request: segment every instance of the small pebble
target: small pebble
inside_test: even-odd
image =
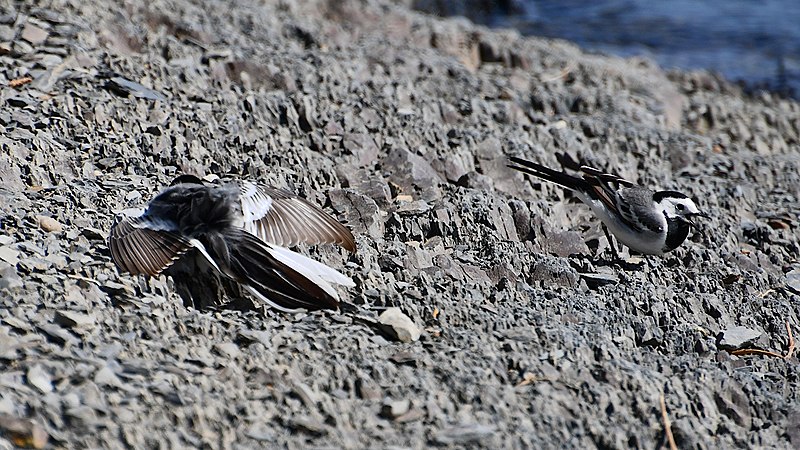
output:
[[[58,222],[58,221],[51,217],[40,215],[36,217],[40,227],[44,230],[48,232],[55,232],[53,233],[62,232],[63,228],[62,224]]]
[[[383,325],[382,329],[391,337],[402,342],[413,342],[419,339],[421,332],[414,322],[398,308],[392,307],[386,309],[378,318],[379,324]]]

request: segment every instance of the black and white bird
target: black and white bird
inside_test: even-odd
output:
[[[237,298],[245,290],[262,302],[282,311],[293,312],[302,309],[337,309],[340,299],[333,285],[355,286],[351,279],[333,268],[288,249],[300,243],[312,244],[335,243],[352,252],[357,248],[351,231],[318,207],[299,197],[277,188],[262,186],[246,181],[207,183],[193,175],[181,175],[149,202],[146,209],[117,219],[111,229],[109,243],[112,259],[121,271],[154,276],[164,273],[171,276],[185,305],[200,309],[221,304],[224,293]]]
[[[687,238],[691,228],[698,228],[692,219],[696,217],[709,217],[700,211],[692,199],[682,193],[674,191],[654,191],[635,184],[616,175],[603,172],[590,166],[580,165],[563,154],[560,158],[562,165],[581,171],[582,177],[573,176],[565,172],[557,171],[533,162],[510,156],[511,161],[517,165],[510,164],[509,167],[557,184],[573,192],[584,204],[588,205],[604,225],[604,231],[615,254],[612,238],[608,234],[609,230],[620,242],[636,252],[649,255],[662,255],[679,247]]]

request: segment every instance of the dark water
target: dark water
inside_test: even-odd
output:
[[[513,27],[523,34],[568,39],[587,49],[624,56],[647,56],[665,68],[706,69],[716,71],[733,81],[742,81],[749,90],[766,89],[797,98],[800,93],[800,0],[560,0],[516,0],[494,1],[470,0],[416,0],[415,4],[419,9],[442,15],[463,15],[478,23],[496,27]]]

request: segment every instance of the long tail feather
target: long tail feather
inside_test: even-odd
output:
[[[557,171],[536,163],[515,157],[509,157],[510,161],[520,165],[515,165],[509,164],[508,167],[543,179],[557,184],[570,190],[586,192],[592,188],[584,179],[570,175],[566,173]]]
[[[331,288],[329,292],[333,297],[338,297],[335,291],[330,284],[337,284],[349,287],[356,286],[352,279],[332,268],[324,264],[283,247],[277,246],[271,246],[271,251],[272,255],[285,264],[294,268],[303,275],[315,281],[328,292],[327,287]]]
[[[330,282],[351,286],[353,281],[336,271],[320,263],[297,254],[291,257],[287,256],[289,250],[276,247],[263,241],[244,230],[236,229],[225,232],[225,242],[227,243],[230,265],[223,269],[227,274],[246,286],[248,290],[278,309],[286,311],[301,308],[310,309],[336,309],[338,305],[338,296]]]

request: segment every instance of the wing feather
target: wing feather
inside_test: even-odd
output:
[[[118,220],[112,227],[109,238],[109,246],[113,260],[119,269],[134,274],[145,274],[156,276],[171,265],[192,246],[190,242],[176,233],[166,230],[163,223],[153,224],[147,216],[127,217]]]
[[[592,187],[592,189],[596,196],[606,207],[608,211],[617,215],[624,222],[634,230],[641,230],[642,226],[636,218],[632,215],[631,206],[627,200],[620,193],[620,189],[629,188],[636,186],[632,182],[612,173],[607,173],[595,168],[583,165],[580,169],[583,174],[583,179],[587,181]]]
[[[639,231],[647,231],[659,233],[663,231],[667,225],[665,217],[654,209],[653,194],[651,190],[643,188],[624,188],[619,190],[617,197],[621,217],[630,224],[635,229]]]
[[[350,230],[320,208],[302,198],[280,189],[243,182],[240,189],[242,212],[245,221],[244,228],[264,241],[284,247],[290,247],[302,243],[313,245],[327,243],[337,244],[350,251],[355,251],[356,247],[355,240]]]
[[[230,246],[231,255],[230,264],[226,272],[259,298],[284,311],[290,311],[300,308],[311,309],[336,309],[338,305],[338,295],[330,283],[354,286],[351,279],[332,268],[286,249],[267,243],[250,233],[243,230],[236,229],[225,232],[226,240]]]

